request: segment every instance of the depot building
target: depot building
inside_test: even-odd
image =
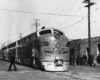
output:
[[[88,38],[84,39],[78,39],[70,41],[69,40],[70,46],[70,53],[71,57],[73,55],[84,55],[88,56],[89,52],[89,49]],[[91,46],[91,54],[97,56],[98,56],[98,55],[100,52],[100,36],[98,37],[91,37],[90,41],[91,39],[91,44],[90,42]]]

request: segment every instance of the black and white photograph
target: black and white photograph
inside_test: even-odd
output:
[[[100,0],[0,0],[0,80],[100,80]]]

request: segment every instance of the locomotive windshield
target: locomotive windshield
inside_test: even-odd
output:
[[[54,33],[58,33],[58,34],[62,35],[64,34],[60,31],[56,30],[54,30]]]
[[[49,32],[49,34],[53,32],[50,30],[42,30],[44,31],[40,31],[39,34],[41,35],[48,34]]]

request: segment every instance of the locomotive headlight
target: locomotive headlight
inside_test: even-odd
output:
[[[56,39],[60,39],[60,34],[56,33],[55,32],[54,36]]]
[[[54,51],[57,52],[59,50],[56,48],[54,48]]]
[[[58,48],[62,47],[61,46],[60,42],[59,44],[58,42],[55,46]]]
[[[56,60],[60,59],[60,57],[56,56],[55,58]]]

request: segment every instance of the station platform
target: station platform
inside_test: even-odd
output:
[[[18,71],[14,71],[13,69],[15,68],[12,67],[12,71],[8,71],[8,70],[10,63],[5,61],[0,60],[0,80],[44,80],[42,79],[47,80],[51,80],[51,77],[49,75],[55,76],[56,77],[52,78],[52,80],[56,78],[60,78],[57,80],[100,80],[100,64],[98,64],[95,66],[77,66],[79,65],[75,66],[71,66],[70,64],[69,69],[67,72],[51,72],[53,73],[49,72],[44,72],[40,70],[36,69],[21,65],[16,64],[17,70]],[[44,79],[48,74],[49,78]]]
[[[10,63],[6,61],[0,60],[0,72],[10,72],[8,70]],[[31,71],[35,69],[25,66],[16,64],[15,64],[17,68],[17,72],[21,71],[25,71],[26,70]],[[11,71],[14,71],[14,68],[13,65]]]

